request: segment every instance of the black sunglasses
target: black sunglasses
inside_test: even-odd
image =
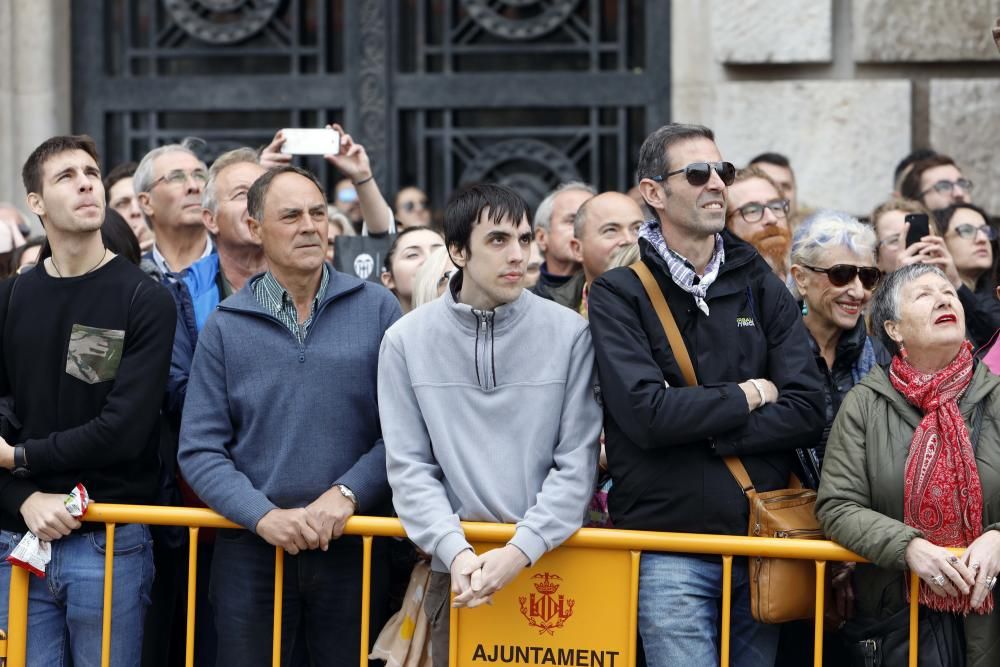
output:
[[[712,169],[716,172],[726,186],[733,185],[736,173],[736,167],[731,162],[696,162],[688,165],[684,168],[669,172],[662,176],[652,177],[654,181],[661,182],[674,175],[684,173],[689,184],[693,186],[703,186],[710,180]]]
[[[838,264],[827,268],[820,268],[807,265],[802,265],[806,268],[815,272],[826,274],[831,284],[836,287],[842,287],[854,280],[856,276],[859,277],[863,288],[870,291],[880,282],[882,275],[881,270],[875,267],[860,267],[848,264]]]
[[[412,212],[419,207],[420,210],[424,210],[429,208],[429,200],[425,198],[415,201],[410,201],[404,202],[401,206],[402,210],[408,212]]]

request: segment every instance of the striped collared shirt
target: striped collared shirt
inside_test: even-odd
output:
[[[309,316],[305,322],[300,325],[298,321],[298,314],[293,300],[285,288],[278,282],[269,270],[252,284],[252,290],[257,300],[270,314],[276,318],[295,336],[298,343],[303,344],[314,317],[319,304],[326,291],[330,276],[328,267],[324,264],[320,286],[313,300]]]

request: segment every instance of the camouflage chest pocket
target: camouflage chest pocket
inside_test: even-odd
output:
[[[74,324],[71,330],[66,362],[66,373],[88,384],[95,384],[113,380],[116,376],[123,352],[125,331],[121,330],[105,329]]]

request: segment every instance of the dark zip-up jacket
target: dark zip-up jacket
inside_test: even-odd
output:
[[[853,329],[842,332],[835,351],[833,368],[828,367],[815,340],[809,335],[809,342],[817,367],[821,374],[823,382],[825,424],[820,439],[814,444],[808,445],[796,451],[799,458],[796,471],[804,485],[814,489],[818,488],[823,458],[828,437],[835,417],[846,394],[862,377],[856,377],[856,371],[867,341],[871,340],[872,356],[870,360],[872,365],[885,365],[891,361],[891,356],[881,343],[867,335],[867,328],[863,317],[859,317],[858,321]]]
[[[556,286],[549,286],[537,293],[541,297],[551,300],[558,304],[569,308],[575,311],[579,311],[582,300],[583,290],[586,282],[584,273],[581,271],[572,276],[566,283]]]
[[[965,313],[967,337],[977,349],[986,346],[1000,327],[1000,300],[996,297],[995,286],[988,278],[984,277],[977,285],[975,292],[964,285],[960,286],[957,293]]]
[[[788,484],[795,448],[819,439],[824,423],[822,386],[798,307],[786,288],[752,247],[723,231],[726,259],[706,296],[711,315],[705,316],[697,307],[692,296],[673,283],[666,263],[645,240],[640,240],[641,257],[656,278],[686,343],[700,385],[687,388],[660,322],[637,276],[627,268],[613,269],[594,282],[589,295],[590,323],[604,402],[607,458],[614,483],[608,502],[614,525],[621,528],[723,534],[746,534],[749,504],[721,457],[739,454],[759,492],[783,488]],[[745,395],[737,384],[751,378],[768,378],[779,391],[779,400],[750,413]]]
[[[372,514],[387,510],[389,493],[377,401],[377,358],[382,335],[401,316],[398,301],[384,287],[331,270],[329,282],[303,343],[257,301],[252,290],[256,275],[237,293],[220,303],[199,335],[185,401],[178,458],[182,474],[201,499],[219,513],[251,530],[268,511],[306,506],[335,484],[344,484],[357,495],[360,513]]]

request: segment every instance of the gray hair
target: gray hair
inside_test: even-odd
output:
[[[163,145],[148,152],[139,163],[133,176],[133,188],[136,194],[148,192],[153,185],[153,163],[160,156],[173,152],[186,152],[200,161],[202,161],[191,148],[197,140],[188,138],[179,143]]]
[[[202,195],[202,206],[214,214],[217,208],[218,202],[216,190],[216,181],[218,176],[223,170],[232,165],[245,163],[260,164],[259,153],[252,148],[242,147],[224,153],[215,160],[209,169],[207,182]]]
[[[929,274],[934,274],[947,281],[947,277],[940,269],[933,265],[920,263],[915,263],[900,268],[886,277],[875,293],[872,302],[870,318],[870,333],[876,336],[893,355],[899,352],[898,344],[888,334],[885,328],[886,321],[900,321],[900,300],[903,287],[919,277]]]
[[[327,208],[328,222],[337,225],[341,230],[340,236],[355,236],[357,235],[348,217],[341,212],[334,204],[328,204]]]
[[[550,228],[551,218],[555,200],[558,195],[564,192],[571,191],[583,191],[595,196],[597,192],[593,186],[581,181],[570,181],[561,184],[549,193],[540,203],[537,208],[534,216],[533,227],[535,230],[542,229],[547,232]]]
[[[864,224],[849,214],[833,210],[820,210],[808,216],[795,231],[791,249],[791,263],[814,265],[822,265],[825,253],[832,249],[845,248],[856,254],[871,257],[873,264],[877,245],[877,237],[872,227]]]
[[[585,227],[590,203],[597,195],[596,195],[583,202],[577,211],[574,217],[574,237],[578,239],[582,239],[583,232]]]
[[[655,178],[666,174],[670,163],[668,151],[669,147],[677,143],[693,139],[702,138],[714,141],[714,134],[712,130],[702,125],[670,123],[657,129],[645,139],[640,149],[635,175],[636,185],[645,178]],[[655,211],[644,202],[644,210],[655,219]]]

